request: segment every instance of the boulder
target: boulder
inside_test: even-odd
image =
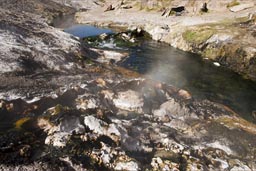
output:
[[[118,92],[117,97],[113,99],[113,102],[116,107],[120,109],[142,113],[144,111],[142,110],[144,103],[143,98],[141,96],[138,92],[131,90],[126,90],[128,91]]]

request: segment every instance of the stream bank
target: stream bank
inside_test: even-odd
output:
[[[76,21],[80,23],[103,26],[124,27],[132,29],[141,28],[150,34],[154,40],[165,42],[176,48],[187,51],[199,54],[203,57],[217,62],[249,79],[256,81],[256,74],[255,65],[256,53],[255,34],[256,28],[255,5],[250,8],[235,13],[230,11],[227,9],[223,9],[223,5],[218,4],[218,8],[214,5],[209,13],[204,13],[200,15],[193,13],[193,5],[189,4],[190,2],[185,7],[189,10],[180,16],[171,16],[167,17],[161,16],[161,12],[154,10],[144,10],[139,8],[131,2],[125,2],[124,6],[129,4],[132,8],[127,9],[119,8],[118,3],[108,2],[105,4],[115,4],[116,6],[115,10],[104,12],[107,6],[99,6],[86,12],[78,12],[76,15]],[[219,7],[222,11],[217,11]],[[129,20],[127,20],[127,16],[129,16]]]

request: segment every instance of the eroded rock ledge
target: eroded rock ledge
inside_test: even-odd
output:
[[[87,80],[82,81],[82,84],[58,94],[55,98],[45,97],[29,103],[21,100],[1,101],[1,117],[8,116],[20,118],[15,124],[15,128],[1,135],[1,167],[5,169],[21,168],[25,170],[50,168],[59,170],[70,169],[78,170],[82,169],[95,170],[145,170],[146,168],[156,170],[168,169],[185,170],[236,170],[255,170],[255,142],[256,126],[242,119],[225,106],[207,101],[195,101],[188,92],[167,85],[144,79],[111,78],[107,79]],[[22,113],[26,118],[21,117]]]

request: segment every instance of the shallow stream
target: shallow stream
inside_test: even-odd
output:
[[[215,66],[211,60],[203,59],[198,55],[186,52],[173,48],[167,44],[154,41],[147,39],[141,39],[132,45],[129,41],[126,47],[125,44],[121,43],[121,47],[118,47],[117,43],[114,43],[113,37],[97,44],[99,48],[103,48],[120,50],[121,49],[129,53],[129,57],[124,60],[120,65],[138,72],[150,78],[164,82],[189,91],[195,98],[206,99],[223,104],[229,107],[246,119],[253,122],[256,122],[252,115],[256,110],[256,83],[245,79],[241,76],[221,66]],[[112,34],[111,30],[99,28],[87,25],[75,25],[75,24],[70,27],[63,29],[67,32],[81,38],[98,35],[103,33]],[[90,37],[94,40],[98,39],[94,37]],[[95,45],[96,45],[92,42],[90,43]]]

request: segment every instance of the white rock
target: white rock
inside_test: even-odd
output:
[[[105,33],[101,34],[100,37],[99,35],[100,39],[105,40],[108,35]]]
[[[145,30],[147,30],[152,37],[153,40],[160,41],[163,37],[169,33],[169,29],[168,25],[164,26],[146,26]]]
[[[66,133],[62,133],[58,132],[60,133],[55,133],[52,135],[47,136],[45,140],[45,144],[49,145],[53,145],[55,147],[62,147],[66,146],[66,144],[70,138],[70,134]]]
[[[140,113],[144,112],[142,110],[144,103],[142,96],[141,98],[139,93],[132,90],[130,90],[123,92],[119,92],[117,96],[118,97],[114,99],[113,102],[116,107],[121,109],[131,111],[135,111]]]
[[[229,171],[252,171],[248,166],[244,165],[242,166],[235,166]]]
[[[234,6],[229,8],[230,11],[235,12],[241,11],[252,7],[254,6],[254,5],[253,1],[252,3],[247,3]]]
[[[117,124],[110,124],[107,130],[107,134],[114,134],[118,136],[122,136],[121,135],[116,125]]]
[[[90,49],[92,50],[100,54],[100,55],[97,59],[98,62],[105,63],[109,63],[111,59],[112,60],[115,60],[116,62],[120,61],[129,55],[128,54],[128,53],[123,52],[123,53],[110,50],[106,50],[94,49]],[[105,44],[104,47],[107,47]],[[112,48],[114,47],[109,47]]]
[[[159,157],[157,157],[156,160],[158,164],[163,164],[163,162],[161,158]]]
[[[210,147],[220,149],[227,153],[229,155],[234,155],[234,152],[226,145],[218,141],[215,142],[206,144],[207,147]],[[224,139],[223,141],[225,141]]]
[[[192,112],[190,112],[184,107],[183,107],[177,102],[173,99],[171,99],[161,105],[160,108],[160,109],[155,110],[154,109],[153,114],[156,116],[161,118],[165,116],[166,115],[170,117],[171,118],[178,118],[182,120],[184,120],[184,116],[189,115],[187,114]]]
[[[213,62],[214,65],[218,67],[221,66],[220,63],[216,62]]]
[[[207,43],[214,43],[219,44],[217,43],[229,41],[231,40],[233,36],[231,35],[226,34],[222,33],[222,35],[220,32],[219,34],[215,34],[210,37],[206,42]]]
[[[117,125],[113,123],[108,125],[107,123],[101,120],[96,118],[93,116],[86,116],[84,119],[84,124],[89,127],[90,130],[94,131],[94,132],[102,135],[106,135],[112,137],[114,135],[119,136],[120,138],[121,134],[119,130]]]
[[[34,98],[27,100],[26,101],[26,102],[31,104],[32,103],[39,101],[41,98],[39,97],[34,97]]]
[[[217,160],[220,164],[220,166],[219,166],[221,170],[225,170],[229,168],[229,164],[227,163],[228,162],[220,159],[215,159],[216,162]]]
[[[76,105],[77,103],[76,108],[79,109],[84,109],[82,110],[90,109],[94,109],[98,107],[99,105],[98,101],[94,98],[93,97],[89,97],[90,96],[86,97],[81,97],[77,99],[76,100]]]
[[[104,134],[105,132],[105,127],[107,126],[106,123],[101,120],[98,119],[93,116],[86,116],[84,119],[84,124],[89,127],[89,129],[95,132],[96,133],[100,134]]]
[[[251,169],[246,165],[242,162],[237,159],[235,161],[235,166],[233,167],[232,168],[230,171],[253,171],[255,170]]]
[[[116,165],[115,170],[123,170],[132,171],[136,171],[140,170],[138,165],[137,163],[133,161],[128,161],[130,162],[118,162]]]

